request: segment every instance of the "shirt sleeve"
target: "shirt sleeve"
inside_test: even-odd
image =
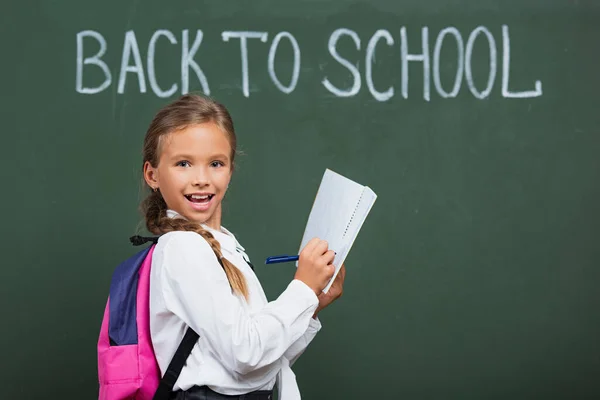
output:
[[[199,235],[193,232],[179,232],[164,238],[163,256],[160,274],[163,295],[166,307],[204,338],[224,365],[231,370],[241,374],[245,374],[278,361],[293,343],[299,340],[307,330],[318,303],[317,295],[302,281],[293,280],[277,299],[269,303],[259,311],[250,313],[243,298],[233,294],[226,276],[209,244]]]
[[[311,318],[307,329],[303,335],[290,346],[284,354],[284,355],[289,361],[291,367],[295,362],[304,352],[316,335],[320,330],[322,326],[320,320]]]

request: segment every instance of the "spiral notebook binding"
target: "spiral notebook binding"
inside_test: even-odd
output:
[[[361,195],[358,201],[347,225],[342,236],[342,238],[346,238],[345,237],[349,228],[352,223],[353,220],[360,205],[364,195],[365,191],[363,190],[361,193]]]

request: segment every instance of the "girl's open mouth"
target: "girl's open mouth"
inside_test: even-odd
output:
[[[214,196],[214,194],[201,195],[197,195],[193,194],[195,195],[185,195],[185,196],[190,202],[198,204],[209,203],[210,201]]]

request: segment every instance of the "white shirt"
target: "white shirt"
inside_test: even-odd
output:
[[[321,328],[320,322],[312,317],[318,304],[318,299],[313,290],[299,280],[293,280],[276,300],[268,302],[258,279],[246,261],[247,257],[243,248],[231,233],[222,227],[220,232],[205,226],[220,243],[223,256],[235,265],[245,276],[249,293],[248,303],[243,297],[233,294],[225,273],[208,242],[195,232],[177,231],[162,235],[154,250],[150,279],[150,327],[152,342],[160,369],[163,375],[189,326],[201,336],[192,351],[175,385],[174,390],[206,385],[217,392],[228,395],[238,395],[257,390],[271,390],[279,377],[280,400],[301,399],[294,375],[290,368]],[[169,209],[167,216],[174,217],[179,215]]]

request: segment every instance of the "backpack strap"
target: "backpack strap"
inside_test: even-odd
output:
[[[191,353],[195,344],[199,338],[199,335],[189,326],[185,334],[174,355],[170,362],[168,367],[164,375],[161,379],[154,395],[153,400],[168,400],[175,384],[185,364],[187,359]],[[130,242],[135,246],[139,246],[149,242],[156,244],[158,242],[159,236],[151,237],[147,237],[136,235],[131,237],[130,238]]]
[[[154,395],[153,400],[168,400],[171,394],[173,388],[185,364],[187,359],[191,353],[195,344],[200,336],[189,326],[182,340],[168,366],[167,370],[161,379],[158,387]],[[146,237],[135,235],[130,237],[130,241],[134,246],[138,246],[148,242],[157,243],[160,237]],[[216,254],[218,262],[224,270],[225,268],[223,262]],[[254,269],[251,263],[251,268]]]
[[[186,333],[175,353],[164,375],[161,380],[153,398],[153,400],[168,400],[171,394],[173,388],[177,380],[186,361],[199,337],[199,336],[192,328],[188,327]]]
[[[138,235],[134,235],[129,238],[131,243],[135,246],[139,246],[144,244],[148,242],[153,242],[151,243],[157,244],[158,242],[159,236],[153,237],[145,237]]]

